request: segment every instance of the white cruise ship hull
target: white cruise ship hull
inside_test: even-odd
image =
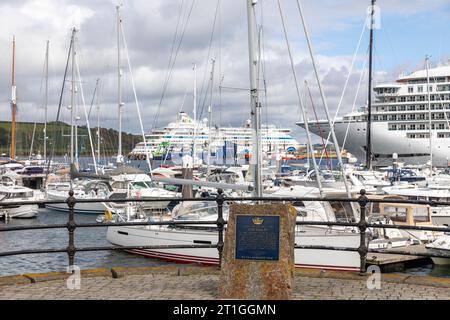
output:
[[[407,138],[407,131],[389,131],[387,122],[372,122],[372,148],[375,159],[374,163],[379,166],[392,165],[392,154],[398,153],[398,161],[413,165],[424,165],[430,158],[429,138]],[[367,126],[367,122],[344,122],[337,120],[334,126],[336,137],[341,147],[349,152],[361,162],[365,163],[366,130]],[[433,132],[433,141],[432,145],[433,153],[433,166],[446,166],[450,157],[450,139],[436,138],[436,132]],[[322,136],[326,139],[330,130],[327,122],[323,121],[319,121],[322,132]],[[312,133],[319,135],[319,132],[315,123],[310,123],[309,128]],[[343,145],[346,133],[348,126],[348,131],[345,145]],[[304,128],[304,124],[299,122],[296,124]]]
[[[217,232],[213,231],[178,229],[171,229],[164,227],[148,226],[150,227],[108,227],[107,234],[107,240],[117,246],[148,246],[171,245],[216,244],[218,239]],[[312,268],[345,271],[358,271],[360,262],[358,252],[308,249],[295,249],[295,267]],[[218,252],[215,248],[192,248],[187,249],[159,249],[155,250],[141,249],[127,250],[133,253],[148,257],[183,263],[200,263],[210,265],[217,265],[219,261]],[[310,245],[344,247],[359,247],[359,233],[330,233],[328,228],[301,227],[308,232],[297,232],[295,239],[296,245]]]

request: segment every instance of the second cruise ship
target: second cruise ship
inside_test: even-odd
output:
[[[247,154],[251,153],[252,147],[252,131],[249,119],[243,127],[221,127],[213,126],[210,128],[206,118],[202,121],[194,121],[186,112],[179,112],[176,122],[170,123],[162,129],[153,129],[151,133],[146,135],[146,143],[142,142],[137,144],[130,154],[130,158],[143,158],[148,153],[154,158],[162,156],[167,153],[167,158],[172,153],[184,153],[191,151],[195,143],[196,154],[207,151],[209,142],[211,153],[215,153],[227,146],[231,146],[237,154]],[[282,128],[278,128],[273,125],[263,125],[261,131],[261,139],[262,151],[267,154],[274,154],[278,152],[294,152],[299,149],[300,145],[290,134],[290,129]],[[211,130],[211,138],[209,136]]]

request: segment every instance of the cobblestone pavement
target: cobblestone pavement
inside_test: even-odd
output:
[[[64,279],[26,284],[9,285],[0,287],[0,299],[138,299],[153,299],[157,300],[180,299],[217,299],[218,281],[218,275],[192,275],[182,276],[159,274],[150,274],[146,275],[127,275],[121,278],[102,277],[82,278],[79,290],[68,290]],[[380,299],[384,300],[399,299],[450,299],[450,289],[419,285],[381,282],[381,289],[368,290],[365,280],[357,280],[326,278],[318,278],[295,276],[294,299]]]

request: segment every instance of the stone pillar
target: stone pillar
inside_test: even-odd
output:
[[[253,205],[231,204],[227,227],[219,288],[219,298],[224,299],[284,300],[291,298],[293,289],[294,267],[295,269],[294,254],[296,211],[291,205],[279,204],[269,204]],[[278,240],[278,250],[273,250],[276,240]],[[279,227],[279,233],[273,232]],[[276,233],[278,239],[273,238]]]

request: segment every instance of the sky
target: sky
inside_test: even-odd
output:
[[[16,77],[19,121],[44,121],[44,63],[46,40],[50,41],[49,64],[49,94],[48,121],[55,121],[57,112],[72,28],[77,28],[76,45],[77,59],[80,75],[76,80],[76,106],[80,125],[87,124],[83,104],[89,114],[90,126],[95,126],[97,114],[96,102],[91,106],[96,80],[101,79],[98,99],[100,126],[111,128],[118,128],[117,85],[117,23],[116,6],[120,4],[124,39],[127,45],[131,74],[122,38],[121,57],[124,131],[140,134],[141,130],[132,83],[133,79],[144,131],[163,126],[176,119],[176,114],[181,110],[193,114],[194,64],[196,68],[197,88],[197,117],[207,118],[208,105],[212,105],[212,124],[227,126],[240,126],[250,117],[249,74],[246,0],[151,0],[0,0],[0,102],[0,120],[10,121],[11,51],[13,34],[16,39]],[[366,104],[367,98],[367,59],[369,32],[366,23],[369,0],[302,0],[301,4],[330,113],[334,115],[339,105],[339,116]],[[450,42],[446,37],[450,32],[450,3],[446,0],[378,0],[377,5],[374,63],[374,83],[394,81],[402,72],[409,72],[423,67],[426,54],[430,56],[432,65],[445,64],[450,56]],[[304,130],[294,124],[301,119],[298,97],[284,36],[277,0],[258,0],[255,13],[258,29],[261,61],[259,81],[261,92],[263,122],[292,129],[292,135],[305,144]],[[311,120],[324,117],[324,107],[320,98],[297,5],[297,0],[280,0],[299,84],[300,93]],[[70,76],[64,89],[60,120],[70,121]],[[307,97],[306,80],[313,99]],[[342,93],[348,77],[347,90]]]

